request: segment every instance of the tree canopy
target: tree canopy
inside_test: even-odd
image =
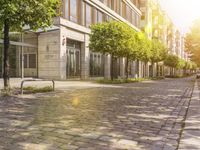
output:
[[[167,49],[165,45],[157,39],[153,39],[152,42],[151,52],[152,54],[150,58],[151,62],[158,62],[162,61],[166,58],[167,54]]]
[[[191,57],[192,61],[193,61],[200,66],[200,19],[196,20],[191,28],[189,33],[186,36],[185,41],[185,45],[187,52],[191,54]]]
[[[179,60],[179,57],[175,55],[171,54],[170,54],[168,55],[167,56],[165,60],[164,59],[164,64],[167,66],[174,68],[176,68],[178,64]]]
[[[4,55],[3,60],[4,58],[4,64],[3,68],[4,68],[3,74],[4,82],[4,89],[9,89],[9,76],[10,78],[9,71],[9,49],[10,41],[9,32],[12,31],[22,31],[22,29],[26,26],[27,26],[32,30],[37,30],[38,28],[42,28],[44,29],[52,24],[53,20],[53,16],[54,17],[58,14],[60,6],[60,0],[8,0],[0,0],[0,30],[1,32],[3,28],[4,44]]]
[[[139,32],[136,37],[138,45],[138,55],[137,59],[142,61],[146,62],[150,61],[150,59],[152,55],[151,51],[152,45],[151,41],[141,32]]]
[[[56,16],[58,14],[60,6],[60,0],[8,0],[1,0],[0,3],[0,28],[4,28],[5,22],[9,25],[11,30],[17,31],[21,30],[24,26],[28,25],[31,29],[35,30],[39,28],[44,28],[50,26],[52,23],[52,18]]]

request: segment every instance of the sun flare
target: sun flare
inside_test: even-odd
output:
[[[198,0],[159,0],[163,9],[167,11],[167,13],[173,21],[177,27],[181,29],[183,33],[184,32],[187,32],[189,29],[194,20],[200,18],[200,8],[199,10],[200,5],[200,1]]]

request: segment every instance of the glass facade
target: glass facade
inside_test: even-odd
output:
[[[22,75],[22,66],[23,68],[23,72],[25,77],[37,77],[37,35],[32,33],[23,33],[25,34],[17,33],[10,33],[10,38],[9,57],[10,73],[10,77],[21,77]],[[4,44],[0,43],[0,77],[3,77],[3,45]],[[1,40],[2,38],[2,34],[0,38]]]
[[[102,12],[93,6],[92,6],[83,0],[64,0],[64,5],[63,3],[64,8],[63,17],[71,21],[87,27],[90,27],[91,24],[93,24],[111,20],[110,16],[109,16],[103,12]],[[104,6],[107,7],[108,7],[115,12],[120,15],[125,19],[132,24],[137,27],[139,27],[140,16],[133,7],[126,2],[122,0],[98,0],[106,5]],[[139,1],[137,0],[133,0],[131,1],[135,6],[139,6]]]
[[[81,47],[81,43],[79,42],[68,39],[67,40],[67,49],[66,53],[67,57],[66,72],[66,74],[67,78],[80,77],[80,57]]]
[[[104,76],[104,56],[102,54],[98,53],[90,53],[90,76],[97,77]]]

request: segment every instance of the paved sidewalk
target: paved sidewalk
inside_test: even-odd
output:
[[[38,94],[10,97],[0,97],[0,150],[176,150],[182,129],[183,121],[189,104],[194,83],[194,77],[189,78],[173,79],[169,79],[139,83],[116,85],[100,85],[103,87],[95,87],[87,82],[92,87],[86,86],[80,87],[79,83],[83,85],[86,82],[77,82],[70,85],[76,85],[79,89],[69,87],[65,92]],[[69,82],[63,82],[62,86],[69,85]]]
[[[193,94],[192,97],[188,111],[185,123],[185,126],[183,130],[182,137],[180,141],[179,148],[179,150],[200,150],[200,95],[197,82],[196,81],[194,88]]]
[[[115,87],[115,85],[105,85],[96,83],[92,81],[74,81],[69,80],[65,81],[55,81],[55,89],[58,90],[65,91],[77,89],[93,88],[110,87]],[[40,87],[51,86],[52,84],[53,83],[49,80],[50,81],[39,81],[35,82],[35,81],[30,82],[26,82],[24,83],[24,87],[31,86]],[[25,80],[34,79],[32,78],[23,78],[25,79],[17,78],[11,78],[10,81],[10,85],[13,89],[15,87],[20,88],[21,84],[21,81]],[[0,89],[3,89],[3,80],[4,79],[0,78]],[[149,82],[151,82],[150,80]]]

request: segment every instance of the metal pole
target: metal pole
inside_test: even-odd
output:
[[[25,47],[21,46],[21,77],[23,80],[24,76],[24,48]],[[21,37],[21,41],[23,42],[24,41],[23,37],[24,39],[23,34],[22,32]]]

